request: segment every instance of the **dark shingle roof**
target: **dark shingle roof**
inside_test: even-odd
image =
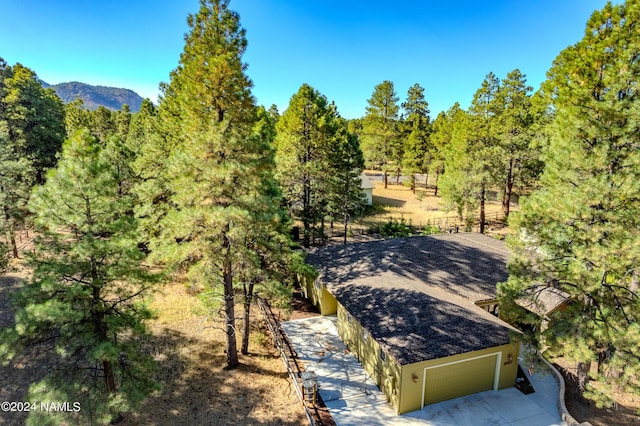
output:
[[[339,301],[401,365],[453,355],[509,343],[512,329],[508,325],[475,305],[474,301],[494,299],[496,294],[496,283],[507,279],[505,263],[508,255],[504,243],[480,234],[443,234],[435,236],[385,240],[319,249],[310,253],[307,260],[319,269],[321,280]]]

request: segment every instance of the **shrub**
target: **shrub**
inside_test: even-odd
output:
[[[380,232],[382,236],[387,237],[393,238],[411,236],[411,230],[409,226],[405,222],[404,218],[400,219],[400,221],[393,219],[389,219],[381,228]]]

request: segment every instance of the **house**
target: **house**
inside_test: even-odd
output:
[[[546,320],[554,313],[563,309],[571,302],[570,296],[565,292],[549,284],[535,284],[528,288],[521,299],[515,300],[518,305]]]
[[[365,198],[365,204],[372,205],[373,190],[375,187],[371,181],[365,173],[360,173],[361,183],[361,189],[363,194]]]
[[[343,340],[400,414],[421,409],[426,405],[492,389],[496,390],[514,386],[517,373],[519,345],[517,341],[518,331],[489,312],[496,299],[496,283],[506,280],[507,253],[504,243],[481,234],[464,233],[386,240],[323,248],[310,252],[306,259],[320,271],[317,279],[307,283],[303,290],[312,301],[319,306],[323,315],[337,314],[338,333]]]

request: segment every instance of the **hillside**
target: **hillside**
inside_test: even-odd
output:
[[[142,102],[143,98],[133,91],[128,89],[100,86],[95,86],[78,82],[70,82],[51,85],[43,83],[43,86],[53,88],[57,95],[61,98],[64,103],[69,103],[78,98],[82,99],[86,108],[92,110],[96,109],[101,105],[113,110],[119,110],[123,104],[127,104],[132,112],[137,112]]]

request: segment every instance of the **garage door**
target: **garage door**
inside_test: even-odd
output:
[[[437,367],[432,367],[425,369],[426,375],[424,399],[425,405],[493,389],[496,369],[496,365],[497,353],[483,357],[454,363]]]

